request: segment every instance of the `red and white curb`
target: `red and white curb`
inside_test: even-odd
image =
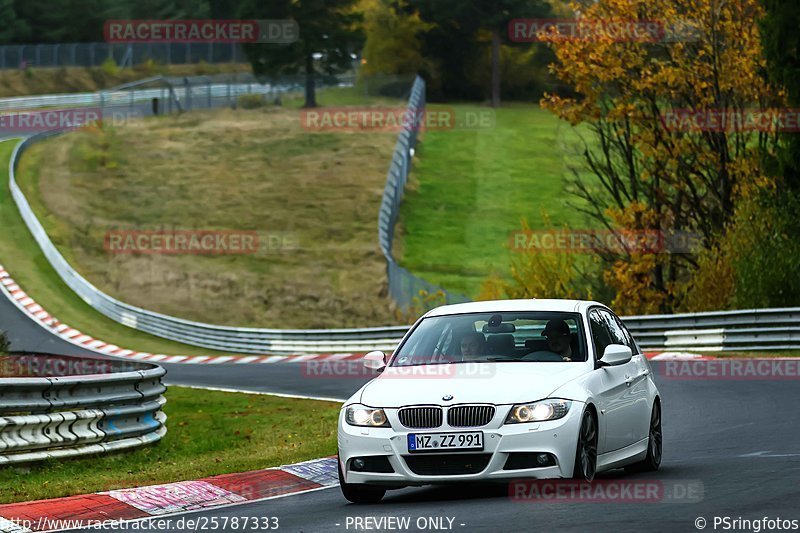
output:
[[[223,475],[196,480],[110,491],[55,499],[0,505],[0,533],[29,533],[35,531],[52,531],[96,526],[103,522],[147,519],[151,517],[166,517],[176,514],[311,491],[338,485],[337,458],[329,457],[305,462],[257,471]],[[173,518],[173,528],[178,521]]]
[[[136,360],[161,363],[206,364],[218,364],[227,363],[240,364],[293,363],[311,361],[324,361],[357,360],[364,358],[362,354],[345,353],[325,354],[242,356],[202,356],[153,354],[126,349],[95,339],[60,321],[51,315],[22,290],[6,270],[0,264],[0,291],[22,311],[38,324],[66,341],[83,348],[102,354]]]

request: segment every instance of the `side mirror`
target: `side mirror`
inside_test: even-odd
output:
[[[619,344],[611,344],[606,347],[603,355],[599,362],[599,366],[616,366],[624,364],[630,361],[632,357],[632,351],[630,347]]]
[[[380,372],[384,370],[386,366],[386,354],[381,351],[373,351],[368,353],[364,357],[363,364],[366,368]]]

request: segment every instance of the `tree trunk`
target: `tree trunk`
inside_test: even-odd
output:
[[[500,52],[501,38],[499,29],[496,28],[492,30],[491,68],[491,106],[495,108],[499,107],[501,98],[500,95],[501,86],[500,73]]]
[[[305,99],[304,108],[313,108],[317,107],[315,88],[315,78],[313,57],[311,53],[306,53],[305,72],[306,77],[305,82]]]

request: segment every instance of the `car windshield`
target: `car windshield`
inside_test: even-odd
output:
[[[469,362],[487,363],[496,362],[578,362],[586,360],[586,345],[579,314],[575,313],[553,312],[488,312],[432,317],[423,319],[396,353],[389,366],[404,366]]]

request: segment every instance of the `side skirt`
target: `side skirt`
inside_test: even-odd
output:
[[[597,470],[598,472],[620,467],[638,462],[644,459],[647,453],[649,438],[645,438],[635,443],[614,451],[598,455],[597,460]]]

